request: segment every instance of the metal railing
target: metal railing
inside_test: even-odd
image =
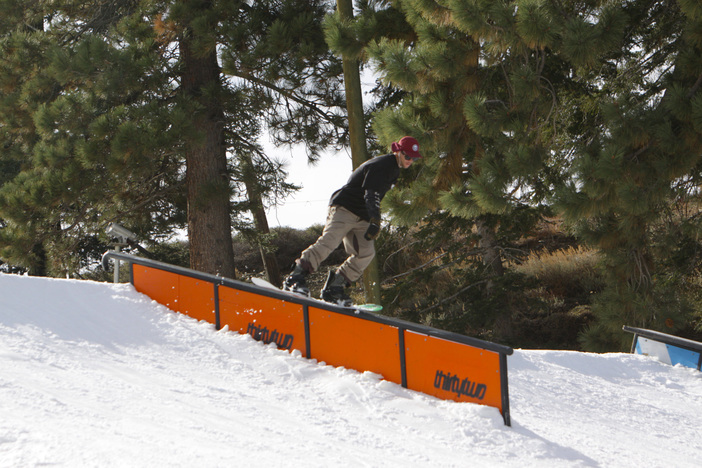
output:
[[[634,334],[631,350],[631,353],[635,353],[655,356],[660,360],[672,365],[679,364],[701,370],[702,366],[702,343],[652,330],[627,326],[624,325],[623,330]]]

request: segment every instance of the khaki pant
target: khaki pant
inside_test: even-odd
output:
[[[374,242],[365,239],[364,235],[370,223],[362,219],[343,207],[331,206],[328,213],[327,221],[322,234],[315,243],[302,252],[301,260],[308,262],[314,272],[319,266],[342,241],[346,252],[349,256],[343,264],[339,267],[338,272],[351,282],[358,280],[375,255]]]

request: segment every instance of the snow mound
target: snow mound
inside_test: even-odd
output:
[[[0,466],[183,466],[302,466],[311,467],[346,466],[453,466],[524,467],[604,466],[693,467],[702,459],[702,437],[699,418],[702,413],[702,374],[694,369],[667,366],[648,357],[626,354],[589,354],[577,352],[518,350],[508,358],[512,428],[505,426],[496,408],[439,400],[383,380],[379,375],[332,367],[255,341],[247,335],[240,335],[172,312],[135,291],[131,285],[0,275]]]

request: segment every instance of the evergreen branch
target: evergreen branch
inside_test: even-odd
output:
[[[638,160],[638,157],[646,151],[652,146],[652,142],[648,142],[647,144],[640,148],[628,157],[633,160]]]
[[[508,96],[509,102],[513,102],[515,94],[514,90],[513,85],[509,77],[509,74],[505,66],[504,62],[501,62],[499,66],[504,76],[505,83],[507,92],[508,92]]]
[[[387,263],[389,259],[410,247],[420,242],[416,240],[404,246],[392,253],[388,255],[385,261],[385,266],[387,266]]]
[[[386,279],[380,284],[386,284],[394,280],[408,275],[414,272],[422,269],[432,263],[448,254],[450,252],[445,252],[431,259],[423,264],[409,270],[398,275]]]
[[[634,278],[630,278],[629,282],[631,286],[638,290],[643,286],[649,287],[652,282],[652,275],[649,268],[643,253],[638,249],[634,249],[629,256],[634,258],[633,259],[638,275],[635,286],[634,283]]]
[[[702,84],[702,75],[701,73],[693,86],[690,90],[687,95],[688,98],[692,98]]]
[[[490,282],[493,278],[488,278],[469,285],[451,296],[447,297],[443,299],[437,303],[421,311],[423,313],[427,312],[440,306],[447,302],[452,300],[468,290],[476,286]]]
[[[394,280],[408,275],[414,272],[422,269],[428,266],[432,263],[441,258],[449,254],[451,252],[445,252],[431,259],[423,264],[409,270],[398,275],[386,279],[380,284],[384,285]],[[459,262],[461,259],[456,259],[439,267],[439,271],[449,267]],[[466,253],[466,256],[475,255],[478,251],[476,248]],[[401,249],[394,253],[399,253]]]
[[[104,221],[105,225],[110,222],[117,221],[126,214],[132,212],[139,213],[150,204],[158,200],[171,193],[177,193],[183,189],[178,183],[161,189],[152,191],[149,195],[142,197],[140,201],[132,206],[128,210],[119,212],[114,216]],[[146,181],[144,185],[149,185],[158,179],[158,175]]]
[[[539,56],[538,62],[537,73],[541,79],[542,78],[543,78],[542,74],[545,67],[546,63],[547,54],[545,50],[540,52],[538,50],[537,52],[537,56]]]
[[[553,84],[550,80],[545,77],[540,75],[539,79],[544,81],[549,85],[544,88],[552,95],[552,106],[548,114],[544,120],[549,120],[551,115],[557,104],[557,95],[554,88]]]
[[[311,110],[316,114],[324,119],[327,123],[334,124],[334,115],[325,112],[317,105],[313,102],[307,99],[301,97],[270,82],[246,73],[230,73],[231,75],[251,82],[260,85],[277,93],[289,100],[291,100]]]

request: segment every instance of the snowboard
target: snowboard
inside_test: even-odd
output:
[[[281,292],[299,297],[302,297],[327,304],[331,304],[340,307],[357,311],[379,312],[383,309],[382,305],[374,304],[365,304],[346,306],[340,306],[340,305],[328,302],[308,296],[290,291],[284,290],[275,286],[266,280],[261,278],[251,278],[252,283],[257,286],[268,289],[272,289]]]

